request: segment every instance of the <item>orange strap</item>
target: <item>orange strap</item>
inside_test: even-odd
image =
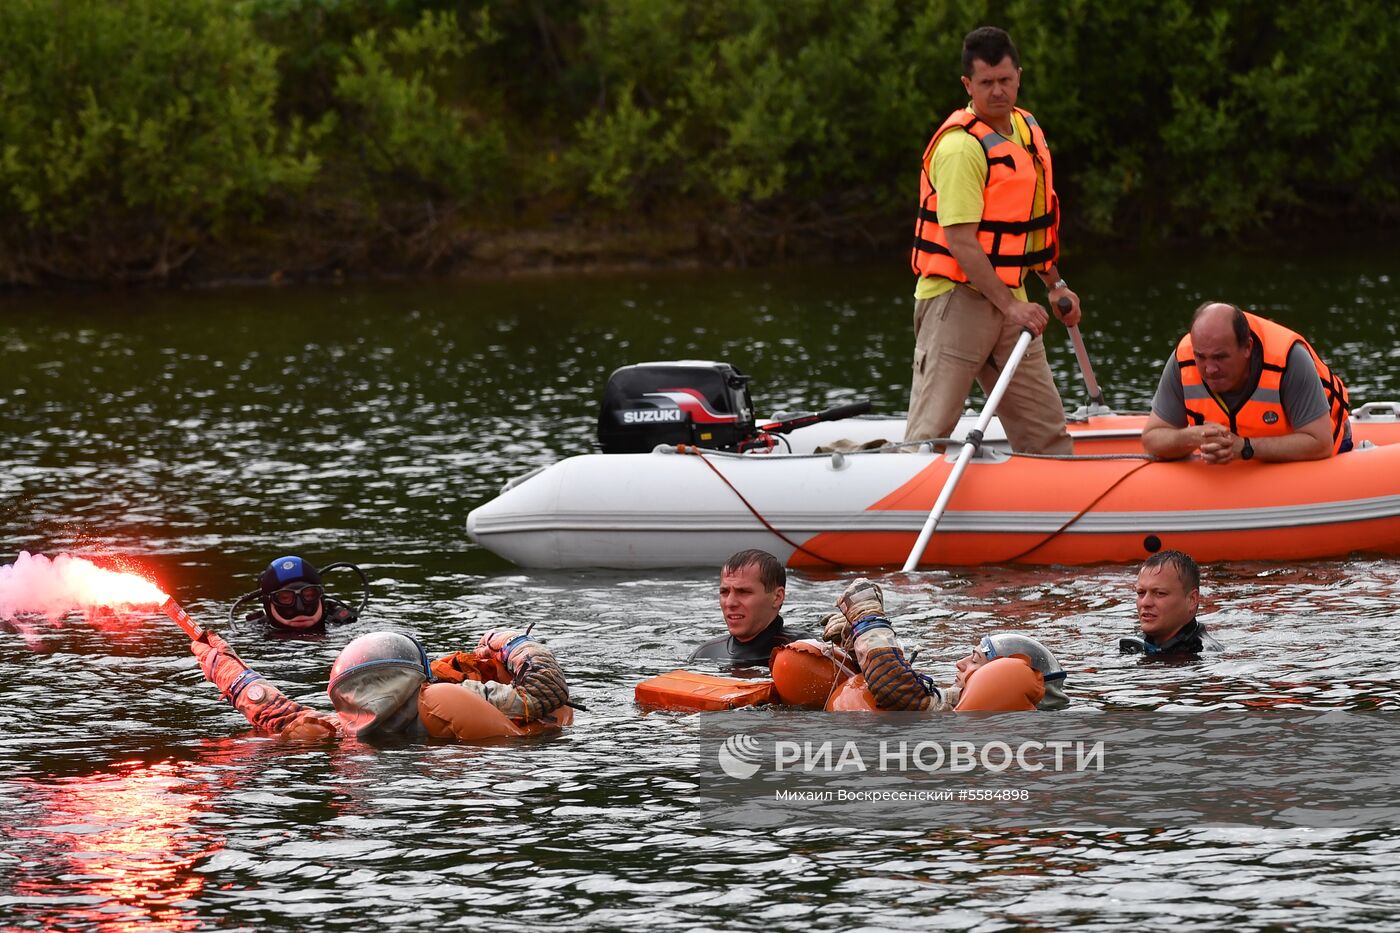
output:
[[[435,680],[448,683],[460,683],[466,680],[471,680],[480,682],[489,681],[510,684],[512,680],[510,673],[494,659],[479,656],[474,652],[457,652],[437,659],[431,662],[431,671]]]

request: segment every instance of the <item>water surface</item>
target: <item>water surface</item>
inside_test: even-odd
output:
[[[270,558],[293,550],[318,563],[350,559],[370,573],[375,598],[365,619],[320,641],[274,641],[245,628],[228,635],[261,672],[323,710],[326,673],[340,645],[361,631],[402,626],[441,652],[467,645],[485,628],[530,625],[558,651],[586,711],[566,735],[511,745],[286,746],[254,737],[200,677],[177,629],[149,614],[10,623],[0,634],[0,927],[38,930],[478,928],[483,920],[578,929],[1088,928],[1093,929],[1371,929],[1388,925],[1399,907],[1396,826],[1290,825],[1282,808],[1251,821],[1144,820],[1127,811],[1113,824],[1000,826],[927,818],[916,807],[873,826],[867,813],[786,815],[782,824],[739,828],[714,819],[717,734],[822,731],[823,716],[777,710],[690,717],[639,713],[631,699],[635,681],[679,666],[692,644],[720,630],[712,573],[524,572],[469,544],[464,516],[514,474],[591,447],[600,387],[612,368],[648,359],[717,358],[750,372],[759,410],[815,408],[868,396],[882,412],[902,411],[909,385],[911,282],[892,266],[639,274],[499,281],[12,299],[0,306],[1,398],[8,443],[0,454],[0,562],[21,551],[123,555],[140,561],[201,620],[215,625]],[[1035,630],[1067,667],[1074,716],[1230,712],[1269,716],[1336,711],[1388,719],[1400,711],[1400,663],[1388,652],[1400,602],[1400,562],[1360,557],[1288,566],[1225,564],[1206,568],[1206,620],[1228,650],[1193,665],[1146,665],[1115,653],[1132,620],[1131,567],[979,568],[883,578],[899,632],[921,650],[919,665],[946,683],[956,660],[984,630]],[[1400,296],[1386,252],[1303,258],[1173,254],[1066,258],[1065,272],[1086,303],[1085,337],[1111,405],[1143,409],[1192,307],[1210,296],[1234,300],[1300,328],[1348,379],[1356,401],[1395,399]],[[845,583],[832,575],[796,575],[789,586],[788,618],[813,625]],[[1068,404],[1084,398],[1067,339],[1052,330],[1051,358]],[[1207,794],[1163,780],[1162,795]]]

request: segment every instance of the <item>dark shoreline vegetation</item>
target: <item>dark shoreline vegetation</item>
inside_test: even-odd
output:
[[[961,36],[972,26],[994,22],[1012,31],[1025,65],[1021,102],[1040,117],[1054,147],[1068,239],[1142,245],[1218,239],[1249,248],[1334,230],[1386,229],[1400,220],[1399,23],[1385,4],[1368,0],[1222,0],[974,2],[655,0],[6,0],[0,9],[0,277],[10,287],[258,281],[685,264],[749,264],[899,254],[909,240],[918,158],[934,125],[965,100],[956,77]]]

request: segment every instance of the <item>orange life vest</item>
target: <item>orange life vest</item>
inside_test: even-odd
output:
[[[972,673],[967,679],[955,711],[960,712],[998,712],[1033,711],[1044,698],[1045,686],[1043,675],[1032,668],[1026,655],[1014,654],[992,659]]]
[[[1208,421],[1228,426],[1232,433],[1247,437],[1280,436],[1292,433],[1298,426],[1289,425],[1281,401],[1280,388],[1288,355],[1294,345],[1300,343],[1309,353],[1327,398],[1332,426],[1333,454],[1339,450],[1343,442],[1348,418],[1349,394],[1340,376],[1334,374],[1302,336],[1291,330],[1267,319],[1245,312],[1250,330],[1262,349],[1263,366],[1257,383],[1242,406],[1237,411],[1228,411],[1220,400],[1204,383],[1195,360],[1190,333],[1183,337],[1176,351],[1188,417],[1197,425]]]
[[[1013,288],[1021,284],[1026,268],[1049,269],[1058,258],[1058,203],[1054,191],[1050,151],[1043,132],[1029,111],[1014,108],[1030,129],[1030,143],[1024,147],[1000,134],[973,113],[965,109],[953,113],[936,132],[925,150],[920,181],[920,197],[911,262],[914,271],[921,276],[938,276],[965,283],[969,278],[949,250],[946,235],[937,217],[937,195],[928,170],[934,149],[946,132],[959,127],[981,142],[988,166],[983,215],[976,236],[1002,282]],[[1045,213],[1034,213],[1034,198],[1037,185],[1037,163],[1044,171]],[[1029,251],[1030,233],[1045,230],[1045,245],[1039,250]]]
[[[558,730],[573,723],[573,710],[563,705],[546,719],[523,722],[512,719],[485,699],[459,686],[465,681],[511,683],[511,674],[493,659],[478,656],[473,652],[458,652],[430,662],[434,681],[423,685],[419,697],[419,715],[429,734],[438,738],[452,738],[461,741],[478,741],[491,738],[535,735]]]
[[[1043,675],[1032,668],[1024,655],[1017,654],[994,659],[975,671],[968,679],[955,712],[1010,712],[1035,710],[1046,692]],[[833,691],[825,707],[827,711],[848,712],[882,712],[862,673],[840,682]]]

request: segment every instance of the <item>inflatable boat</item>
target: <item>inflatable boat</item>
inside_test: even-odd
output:
[[[599,433],[603,453],[573,456],[508,482],[499,496],[469,513],[466,529],[472,541],[525,568],[617,568],[716,567],[740,548],[763,548],[795,568],[897,568],[904,563],[956,460],[959,442],[976,419],[966,417],[951,442],[899,448],[903,418],[783,416],[754,430],[734,373],[721,373],[735,398],[701,388],[677,392],[682,376],[664,373],[642,389],[669,386],[664,392],[630,391],[631,400],[604,400]],[[1070,457],[1036,457],[1011,452],[995,420],[957,485],[919,566],[1135,562],[1160,549],[1182,549],[1200,561],[1322,559],[1357,553],[1400,554],[1400,402],[1363,405],[1352,413],[1355,450],[1326,460],[1294,463],[1156,461],[1142,455],[1139,439],[1146,416],[1082,410],[1069,421],[1076,454]],[[626,425],[682,429],[655,445],[656,432],[625,437]],[[618,413],[660,411],[656,422]],[[651,395],[655,410],[636,404]],[[723,366],[686,362],[669,366]]]

